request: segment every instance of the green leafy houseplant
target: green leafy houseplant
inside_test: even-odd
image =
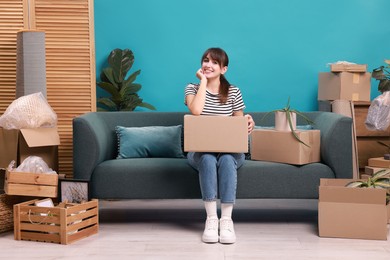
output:
[[[379,81],[378,90],[379,91],[382,93],[390,90],[390,70],[389,72],[390,66],[390,60],[385,60],[386,66],[381,66],[377,68],[375,68],[372,72],[372,77]]]
[[[287,104],[284,108],[270,111],[263,116],[262,120],[264,120],[269,114],[277,112],[285,112],[289,127],[295,139],[299,142],[303,144],[308,147],[309,147],[309,145],[302,141],[297,134],[293,124],[292,114],[294,114],[294,113],[298,116],[302,117],[308,124],[312,125],[315,123],[299,111],[290,107],[290,98],[289,96]]]
[[[386,204],[388,204],[390,200],[390,169],[384,169],[377,172],[371,177],[365,180],[361,180],[353,181],[347,184],[346,187],[359,188],[377,188],[386,189]]]
[[[133,82],[140,73],[140,69],[134,72],[126,79],[127,74],[131,68],[134,62],[134,56],[132,51],[128,49],[121,50],[123,49],[116,49],[112,50],[108,57],[108,62],[109,66],[103,69],[100,75],[100,81],[96,84],[111,95],[110,97],[102,97],[97,99],[98,106],[98,110],[102,111],[132,111],[137,107],[144,107],[152,110],[156,110],[154,106],[142,100],[137,93],[141,89],[141,85]]]

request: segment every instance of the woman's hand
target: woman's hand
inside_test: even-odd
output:
[[[247,114],[245,116],[248,120],[248,134],[250,134],[254,128],[255,124],[255,123],[251,115]]]
[[[196,76],[202,81],[207,81],[207,79],[203,72],[202,68],[201,68],[196,72]]]

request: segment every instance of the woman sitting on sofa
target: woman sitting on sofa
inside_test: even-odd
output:
[[[199,172],[199,178],[202,196],[205,206],[207,217],[204,231],[202,237],[202,241],[208,243],[215,243],[217,242],[229,244],[236,242],[236,237],[233,225],[232,216],[233,207],[236,198],[237,176],[237,170],[244,162],[245,158],[243,153],[231,153],[189,152],[187,156],[190,164],[193,167]],[[226,52],[220,48],[209,48],[203,55],[201,61],[201,68],[196,72],[196,76],[200,79],[200,84],[189,84],[185,89],[185,103],[193,115],[241,116],[244,116],[244,111],[245,105],[239,88],[231,85],[227,80],[224,75],[227,71],[229,61]],[[254,126],[254,121],[250,115],[245,115],[248,119],[248,133],[250,133]],[[218,221],[217,210],[217,202],[218,194],[220,195],[221,207],[221,217]]]

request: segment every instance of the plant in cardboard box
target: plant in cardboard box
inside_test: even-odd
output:
[[[140,69],[132,73],[126,80],[126,75],[131,68],[134,62],[134,56],[132,51],[128,49],[121,50],[123,49],[116,49],[112,50],[108,57],[109,67],[103,69],[100,75],[101,82],[96,84],[111,95],[111,97],[102,97],[97,100],[99,106],[98,110],[115,111],[132,111],[137,107],[143,107],[152,110],[156,110],[154,106],[142,100],[137,93],[141,89],[141,85],[133,82],[140,73]]]
[[[346,185],[346,187],[359,188],[375,188],[386,189],[386,204],[389,204],[390,198],[390,169],[384,169],[379,171],[372,176],[365,180],[358,180],[350,182]]]
[[[296,120],[297,116],[299,116],[305,120],[308,124],[312,125],[315,123],[299,111],[290,107],[290,96],[287,103],[285,107],[281,109],[273,110],[267,113],[263,116],[262,120],[266,118],[270,113],[274,113],[275,115],[275,130],[284,131],[291,131],[295,139],[306,146],[310,147],[304,142],[300,139],[296,132]]]
[[[377,80],[379,80],[378,91],[381,91],[379,92],[383,93],[390,90],[390,60],[385,60],[386,66],[381,66],[377,68],[374,69],[371,76]]]

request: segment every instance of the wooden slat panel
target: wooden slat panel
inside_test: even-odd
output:
[[[72,119],[81,114],[91,111],[96,111],[96,95],[94,35],[93,29],[94,25],[93,18],[93,0],[30,0],[28,4],[28,0],[1,0],[0,5],[0,113],[1,115],[15,98],[16,70],[16,32],[22,29],[34,29],[45,31],[46,49],[47,93],[48,101],[58,116],[58,126],[61,143],[59,147],[59,173],[64,174],[68,177],[72,177],[72,147]],[[28,13],[28,5],[32,9]]]

